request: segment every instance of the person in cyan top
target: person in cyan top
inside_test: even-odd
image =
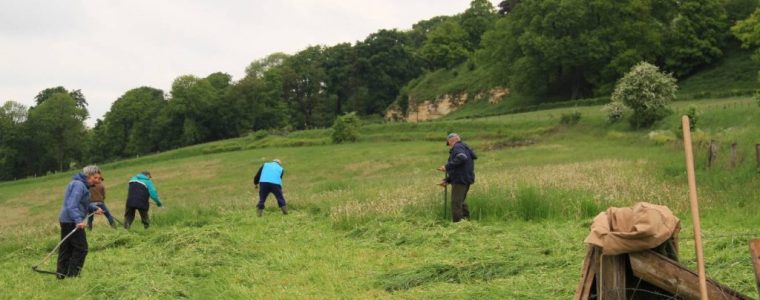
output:
[[[143,171],[130,179],[128,187],[128,191],[125,214],[124,227],[128,230],[135,217],[135,209],[139,212],[143,225],[146,230],[149,226],[149,205],[148,198],[152,199],[159,208],[163,206],[156,189],[151,179],[151,174],[147,171]]]
[[[279,206],[283,214],[288,214],[286,203],[282,190],[282,179],[284,172],[284,168],[280,165],[283,163],[278,159],[262,164],[254,178],[254,184],[257,189],[261,186],[259,190],[259,201],[257,205],[257,214],[260,218],[264,211],[266,199],[270,193],[274,194],[277,200]]]

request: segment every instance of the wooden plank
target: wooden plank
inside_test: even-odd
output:
[[[700,293],[699,278],[697,273],[687,269],[676,262],[668,258],[653,251],[645,251],[629,254],[632,269],[635,276],[684,299],[700,299]],[[706,297],[712,300],[727,299],[752,299],[739,293],[708,278],[706,283],[707,285],[707,290]]]
[[[626,300],[626,265],[627,255],[601,255],[599,271],[597,283],[599,299],[604,300]]]
[[[591,294],[591,288],[593,284],[598,266],[599,256],[600,251],[598,247],[594,246],[589,246],[582,268],[581,280],[576,290],[573,300],[586,300],[590,298]]]
[[[760,239],[754,239],[749,242],[750,249],[750,253],[755,274],[756,278],[756,288],[760,294]]]

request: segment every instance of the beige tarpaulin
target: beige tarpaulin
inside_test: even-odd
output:
[[[601,247],[604,255],[615,255],[641,251],[657,247],[671,237],[673,233],[679,225],[679,220],[667,207],[643,202],[639,202],[632,207],[620,208],[612,207],[596,216],[591,226],[591,232],[583,242]]]

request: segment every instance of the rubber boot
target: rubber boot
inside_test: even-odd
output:
[[[282,211],[283,214],[286,215],[288,214],[288,211],[286,206],[281,206],[283,207],[280,207]]]
[[[257,209],[257,215],[258,217],[262,217],[263,213],[264,210],[262,209]]]

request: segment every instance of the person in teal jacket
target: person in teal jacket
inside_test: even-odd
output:
[[[254,184],[258,190],[260,184],[261,187],[259,190],[259,201],[257,205],[257,216],[262,217],[266,199],[270,193],[274,194],[277,200],[279,206],[283,214],[288,214],[286,203],[282,190],[282,178],[284,174],[284,169],[281,165],[281,161],[278,159],[273,160],[273,161],[265,163],[261,166],[254,178]]]
[[[126,205],[124,227],[128,230],[135,217],[135,211],[138,211],[145,229],[149,228],[149,217],[148,213],[149,209],[149,205],[148,198],[152,199],[158,207],[163,207],[162,203],[155,187],[151,179],[151,174],[147,171],[143,171],[130,179],[128,187],[128,192]]]

